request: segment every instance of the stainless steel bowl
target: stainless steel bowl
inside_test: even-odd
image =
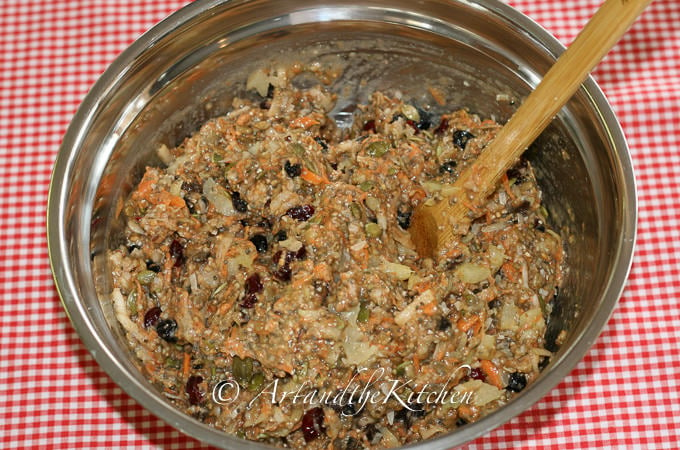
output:
[[[146,164],[158,164],[153,150],[161,143],[175,145],[207,119],[226,112],[234,95],[243,95],[246,76],[255,67],[293,61],[335,63],[343,75],[330,86],[339,94],[338,121],[348,119],[342,108],[364,99],[374,89],[399,92],[418,103],[433,103],[426,87],[437,87],[447,94],[447,108],[466,107],[483,116],[505,121],[564,48],[544,30],[514,9],[494,0],[360,0],[320,2],[313,0],[267,1],[196,1],[158,24],[130,47],[107,70],[85,98],[65,136],[55,165],[49,196],[48,219],[49,250],[54,277],[65,308],[86,347],[111,378],[150,411],[191,436],[219,447],[252,448],[257,446],[215,430],[174,409],[137,370],[114,317],[107,293],[110,281],[103,252],[119,239],[119,206]],[[633,173],[624,137],[614,115],[594,81],[589,79],[528,154],[537,171],[552,224],[566,236],[568,270],[549,324],[548,342],[558,352],[539,379],[508,405],[459,431],[419,444],[423,448],[450,448],[483,434],[525,410],[561,381],[585,354],[608,319],[623,288],[631,262],[636,228],[636,203]],[[554,340],[563,328],[568,334],[560,346]]]

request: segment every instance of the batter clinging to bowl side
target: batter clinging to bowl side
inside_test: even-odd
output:
[[[357,113],[351,130],[338,130],[329,115],[335,98],[320,87],[298,90],[291,85],[288,71],[258,72],[249,81],[262,98],[235,100],[230,114],[210,121],[177,148],[158,150],[167,168],[149,167],[125,205],[127,244],[109,252],[116,315],[144,371],[174,405],[202,421],[245,438],[287,447],[332,448],[390,447],[428,438],[474,421],[506,403],[536,377],[551,353],[544,348],[545,321],[561,278],[562,248],[560,237],[548,227],[532,169],[526,161],[518,164],[476,217],[469,230],[439,263],[417,257],[408,233],[410,215],[415,206],[433,197],[446,196],[447,186],[493,137],[500,125],[460,110],[440,117],[377,91]]]

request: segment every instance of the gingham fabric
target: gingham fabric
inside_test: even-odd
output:
[[[7,0],[0,1],[0,264],[0,448],[150,448],[181,449],[206,447],[160,421],[127,396],[98,366],[80,342],[60,304],[50,274],[45,233],[45,211],[50,171],[62,137],[81,99],[109,63],[140,34],[186,2],[178,0],[67,1]],[[465,449],[548,448],[570,449],[619,448],[679,448],[680,406],[680,169],[680,0],[656,0],[594,73],[618,115],[628,139],[635,164],[640,204],[639,235],[634,265],[624,293],[612,317],[592,349],[564,381],[528,411],[498,429],[466,445]],[[544,26],[564,43],[570,42],[601,0],[513,0],[512,4]]]

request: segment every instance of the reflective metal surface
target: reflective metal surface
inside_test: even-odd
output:
[[[342,75],[329,86],[340,96],[336,117],[349,119],[341,110],[365,99],[372,90],[396,91],[419,104],[432,103],[427,87],[435,87],[446,93],[447,105],[439,110],[464,106],[483,116],[505,121],[562,50],[558,42],[529,19],[498,1],[397,0],[383,1],[368,0],[319,3],[313,0],[281,1],[198,1],[167,18],[139,39],[111,65],[84,100],[66,134],[56,162],[49,194],[48,219],[49,253],[57,287],[66,310],[86,347],[115,382],[152,412],[179,429],[207,443],[226,448],[257,448],[255,444],[223,434],[175,410],[137,370],[114,318],[108,295],[109,276],[102,253],[119,238],[119,205],[148,164],[158,164],[153,151],[160,144],[175,145],[207,119],[226,112],[234,95],[245,95],[244,83],[248,73],[257,66],[296,61],[335,65]],[[633,173],[623,134],[605,98],[592,80],[588,80],[528,154],[537,171],[552,222],[567,238],[568,272],[549,324],[548,341],[558,353],[540,377],[513,402],[485,418],[454,433],[418,444],[418,448],[447,449],[487,432],[528,408],[569,373],[595,340],[615,306],[630,267],[636,227],[636,203]],[[553,342],[563,328],[568,334],[561,347]]]

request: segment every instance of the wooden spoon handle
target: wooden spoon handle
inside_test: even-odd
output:
[[[480,200],[486,198],[496,187],[501,176],[514,164],[524,151],[548,125],[566,102],[570,99],[595,66],[599,63],[635,20],[652,0],[607,0],[593,16],[573,42],[550,69],[536,88],[526,99],[513,116],[479,157],[461,176],[461,186],[474,179],[474,184],[484,188]]]
[[[466,218],[470,209],[482,204],[496,188],[502,175],[516,162],[524,151],[547,126],[562,107],[576,91],[591,71],[602,59],[652,0],[606,0],[585,26],[573,42],[549,70],[536,88],[526,99],[507,123],[500,130],[492,142],[483,150],[475,161],[463,171],[454,184],[456,202],[451,204],[446,200],[432,206],[417,207],[414,217],[418,230],[414,239],[419,254],[431,256],[445,248],[454,240],[455,228],[468,222]]]

